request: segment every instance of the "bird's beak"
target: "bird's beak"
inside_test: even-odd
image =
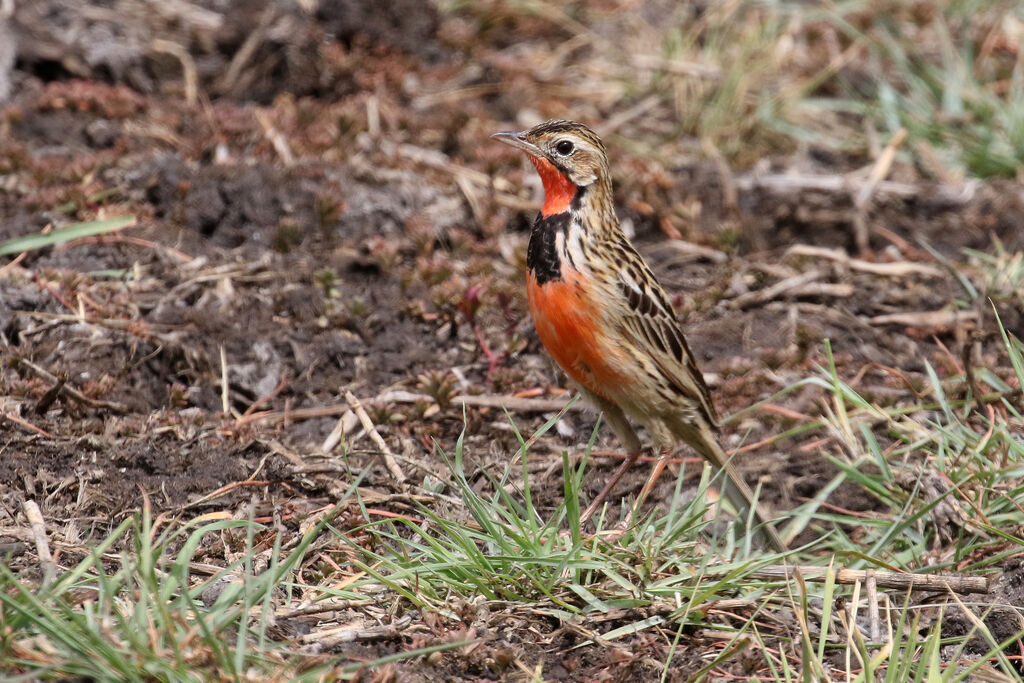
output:
[[[492,138],[521,150],[534,157],[539,158],[544,158],[544,154],[539,147],[527,141],[525,132],[499,132],[492,135]]]

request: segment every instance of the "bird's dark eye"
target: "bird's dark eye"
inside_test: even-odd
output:
[[[563,156],[567,156],[571,154],[574,150],[574,145],[571,141],[567,140],[562,140],[556,144],[555,148],[558,153]]]

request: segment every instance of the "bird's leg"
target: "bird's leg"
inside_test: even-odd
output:
[[[635,514],[639,509],[653,489],[668,463],[672,451],[672,447],[662,447],[657,458],[653,464],[651,473],[641,492],[627,516],[624,523],[626,527],[631,526]]]
[[[641,452],[640,448],[636,448],[628,453],[623,462],[608,481],[601,491],[597,495],[581,516],[579,522],[582,525],[591,518],[603,503],[614,487],[627,471],[639,457]]]

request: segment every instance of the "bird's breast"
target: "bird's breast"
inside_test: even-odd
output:
[[[599,300],[594,295],[587,275],[578,272],[562,261],[559,279],[540,280],[531,269],[528,276],[527,289],[531,313],[539,337],[550,355],[569,376],[597,395],[609,398],[609,388],[622,385],[627,379],[623,372],[624,355],[607,333]]]

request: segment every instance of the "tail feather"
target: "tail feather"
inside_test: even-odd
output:
[[[752,518],[754,526],[750,531],[759,542],[779,552],[786,552],[788,548],[768,517],[757,503],[753,493],[720,445],[710,426],[702,424],[693,428],[693,438],[684,439],[691,445],[709,462],[724,473],[722,494],[734,505],[745,520]]]

